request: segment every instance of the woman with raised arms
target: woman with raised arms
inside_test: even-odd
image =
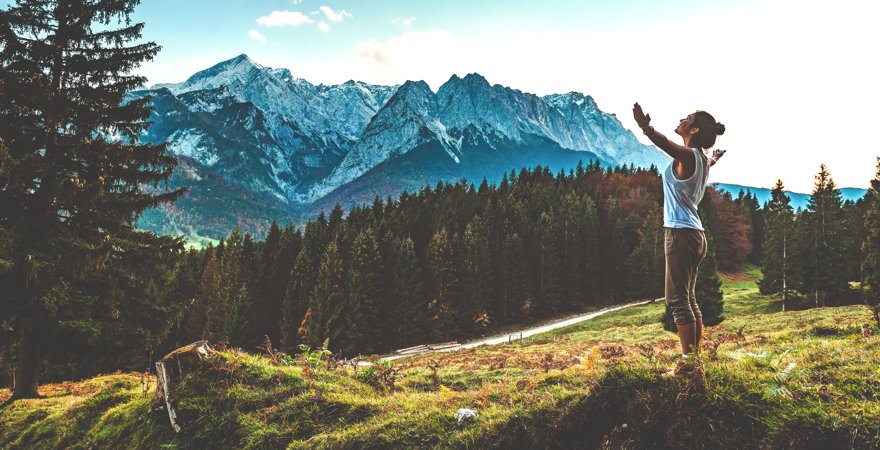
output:
[[[698,211],[698,206],[703,197],[709,174],[709,169],[727,151],[718,149],[709,157],[706,152],[715,145],[716,137],[724,133],[726,126],[715,121],[714,117],[705,111],[697,111],[682,119],[675,131],[682,139],[682,144],[674,143],[650,126],[651,116],[644,114],[640,105],[636,103],[633,108],[634,119],[647,137],[660,149],[674,159],[662,173],[664,194],[663,217],[665,237],[665,300],[672,312],[680,341],[682,354],[673,368],[666,372],[667,376],[682,376],[699,366],[699,351],[703,328],[702,317],[695,295],[698,267],[707,252],[707,241]]]

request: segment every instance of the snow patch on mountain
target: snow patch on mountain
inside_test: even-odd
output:
[[[203,135],[195,130],[188,129],[186,130],[179,130],[170,135],[168,139],[170,143],[169,150],[172,154],[189,157],[194,159],[208,167],[212,166],[219,161],[218,155],[201,145]]]

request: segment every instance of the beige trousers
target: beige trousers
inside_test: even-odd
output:
[[[665,229],[665,256],[666,260],[665,283],[665,299],[672,312],[676,324],[686,324],[695,322],[701,315],[695,296],[698,266],[706,255],[707,249],[707,241],[704,231],[688,228],[669,228]]]

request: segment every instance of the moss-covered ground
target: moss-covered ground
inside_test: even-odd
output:
[[[81,382],[43,385],[40,391],[44,398],[14,402],[0,409],[0,448],[253,448],[797,448],[801,449],[880,448],[880,331],[864,305],[782,311],[780,297],[759,295],[755,282],[761,272],[752,266],[746,272],[724,277],[725,322],[707,332],[703,353],[706,371],[706,394],[686,380],[669,380],[658,375],[671,364],[677,353],[677,337],[661,329],[662,302],[616,311],[583,323],[515,343],[397,360],[383,384],[375,369],[357,376],[351,367],[328,369],[297,361],[289,366],[273,364],[268,358],[232,350],[218,352],[174,391],[183,430],[174,434],[164,411],[151,405],[156,379],[138,374],[103,375]],[[471,408],[479,414],[474,420],[459,424],[453,416],[459,408]],[[0,391],[0,402],[10,393]]]

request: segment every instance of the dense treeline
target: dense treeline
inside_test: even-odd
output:
[[[163,305],[166,320],[153,331],[166,336],[161,344],[103,345],[98,359],[94,346],[80,346],[48,367],[47,378],[73,378],[120,367],[148,369],[151,351],[156,355],[202,337],[252,350],[268,336],[272,343],[291,353],[302,343],[315,347],[330,338],[330,348],[346,355],[376,353],[423,343],[462,339],[571,312],[634,300],[663,297],[664,261],[661,182],[656,170],[630,167],[603,168],[593,163],[553,175],[546,166],[506,173],[498,185],[442,182],[413,194],[403,193],[398,200],[376,198],[373,203],[352,209],[346,216],[339,206],[300,227],[271,225],[263,243],[236,229],[216,247],[184,252],[154,290],[156,305]],[[736,268],[749,256],[751,225],[747,211],[728,195],[709,189],[700,209],[710,240],[710,253],[701,268],[697,293],[709,324],[719,321],[722,310],[720,284],[714,267]],[[719,254],[733,259],[716,263]]]
[[[664,261],[661,182],[656,170],[628,166],[604,169],[593,163],[553,174],[544,166],[505,173],[499,185],[440,182],[415,194],[403,193],[398,200],[376,198],[373,203],[352,209],[345,217],[339,206],[304,225],[303,230],[272,224],[264,242],[256,243],[236,229],[216,247],[190,253],[174,273],[176,296],[191,299],[168,346],[199,339],[226,340],[233,345],[252,349],[267,337],[286,351],[294,351],[301,342],[316,347],[329,338],[330,348],[346,355],[381,352],[422,343],[461,339],[489,333],[504,327],[611,304],[663,295]],[[720,283],[715,272],[715,253],[729,255],[724,267],[736,268],[750,256],[751,223],[748,216],[730,196],[709,189],[704,204],[706,226],[715,247],[705,263],[700,289],[716,318],[721,314]]]
[[[878,177],[871,182],[872,186],[864,197],[856,201],[844,201],[824,163],[815,177],[814,188],[806,209],[794,211],[783,191],[784,187],[782,179],[777,182],[763,211],[765,226],[765,239],[762,258],[764,278],[760,283],[761,292],[767,294],[780,293],[784,304],[793,293],[800,301],[809,298],[813,306],[836,305],[860,301],[877,304],[878,242],[878,189],[880,185],[880,165],[878,165]],[[859,282],[860,288],[857,292],[850,288],[849,282]]]

